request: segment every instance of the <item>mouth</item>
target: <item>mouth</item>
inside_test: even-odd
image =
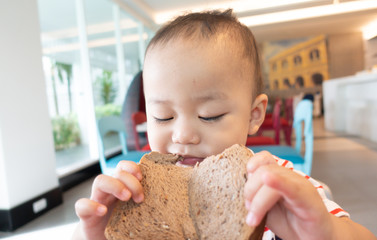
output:
[[[189,166],[193,167],[194,166],[198,163],[198,164],[204,160],[204,158],[195,157],[189,156],[182,156],[183,160],[179,161],[178,164],[178,165]]]

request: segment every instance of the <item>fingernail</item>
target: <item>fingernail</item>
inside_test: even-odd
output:
[[[249,171],[252,167],[252,163],[250,162],[248,162],[247,165],[247,170]]]
[[[139,181],[143,180],[142,179],[142,174],[141,173],[137,173],[136,176]]]
[[[139,196],[135,197],[134,201],[137,203],[141,203],[144,199],[144,194],[141,193]]]
[[[247,172],[251,173],[255,171],[255,168],[253,163],[249,162],[247,165]]]
[[[121,200],[126,201],[128,201],[130,199],[131,195],[131,194],[128,190],[124,189],[123,189],[121,193]]]
[[[250,226],[255,226],[256,220],[255,215],[251,212],[249,212],[246,218],[246,223]]]
[[[97,208],[97,213],[99,216],[103,216],[107,211],[107,208],[105,206],[101,205]]]

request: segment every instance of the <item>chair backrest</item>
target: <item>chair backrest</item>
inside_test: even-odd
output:
[[[293,98],[287,98],[285,101],[285,117],[288,122],[288,123],[292,123],[293,121]]]
[[[312,165],[313,151],[313,103],[309,100],[301,100],[298,104],[295,110],[293,124],[293,128],[295,129],[296,139],[296,143],[295,148],[297,152],[301,153],[302,135],[302,124],[304,121],[305,150],[305,154],[304,158],[305,162],[303,167],[305,172],[310,175]]]
[[[272,115],[273,127],[275,131],[275,140],[276,144],[279,144],[280,142],[280,114],[282,102],[280,99],[277,99],[274,105],[273,111]]]
[[[136,126],[139,124],[143,123],[147,121],[146,114],[143,112],[136,112],[132,114],[131,119],[132,117],[133,132],[135,143],[135,148],[140,151],[141,149],[142,151],[139,140],[139,135],[136,129]]]
[[[273,127],[276,128],[280,126],[280,115],[282,102],[279,98],[278,101],[277,99],[274,105],[272,116],[273,122]]]
[[[139,111],[140,107],[140,95],[142,80],[142,71],[140,71],[140,72],[136,74],[134,78],[132,80],[129,86],[125,96],[122,108],[121,117],[125,123],[125,127],[127,132],[132,132],[132,123],[131,119],[132,113]],[[130,146],[131,147],[135,147],[134,138],[132,135],[128,135],[127,138],[127,142]]]
[[[125,124],[120,116],[108,116],[104,117],[103,117],[97,121],[97,126],[99,137],[99,147],[100,161],[100,165],[102,172],[105,172],[106,166],[106,159],[105,152],[104,137],[110,132],[115,132],[118,134],[122,148],[122,153],[126,155],[128,151],[127,146],[127,142],[126,138],[127,136],[125,126]]]

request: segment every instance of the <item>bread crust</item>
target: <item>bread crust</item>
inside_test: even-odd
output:
[[[119,202],[114,209],[105,231],[105,235],[108,240],[143,239],[234,239],[250,239],[254,240],[261,239],[264,231],[264,222],[256,230],[246,225],[245,219],[248,211],[244,207],[243,189],[246,182],[246,163],[253,154],[249,149],[240,145],[234,145],[218,155],[208,157],[201,163],[193,168],[178,167],[174,164],[180,160],[180,156],[169,154],[161,154],[154,152],[144,155],[139,164],[143,175],[141,183],[144,189],[145,200],[142,204],[137,204],[131,200],[127,202]]]

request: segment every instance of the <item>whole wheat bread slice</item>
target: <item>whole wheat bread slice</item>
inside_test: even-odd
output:
[[[138,239],[249,239],[262,239],[264,227],[264,222],[256,229],[247,226],[245,222],[247,211],[244,205],[243,190],[246,179],[246,164],[252,155],[251,151],[244,146],[234,145],[218,155],[208,157],[201,163],[193,168],[178,167],[174,164],[180,160],[178,156],[169,154],[161,154],[154,152],[144,155],[140,162],[140,166],[143,176],[141,183],[144,189],[145,199],[143,203],[137,204],[132,201],[118,203],[113,212],[105,231],[106,239],[111,240]]]

